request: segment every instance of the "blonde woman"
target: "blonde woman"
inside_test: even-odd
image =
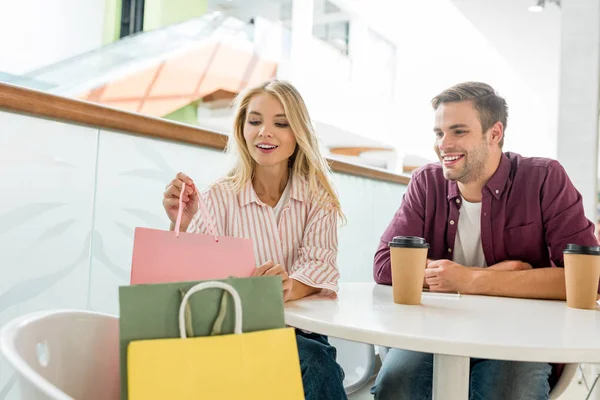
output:
[[[184,211],[180,229],[198,233],[207,233],[206,225],[198,211],[198,196],[202,195],[210,211],[215,217],[217,230],[220,235],[249,238],[253,239],[257,267],[254,276],[277,275],[282,277],[284,301],[296,300],[311,295],[317,295],[335,298],[339,274],[336,265],[338,219],[343,219],[338,198],[328,177],[329,168],[318,147],[317,139],[304,102],[297,90],[290,83],[273,80],[241,93],[237,100],[233,136],[229,142],[228,151],[236,157],[236,163],[230,173],[200,194],[192,179],[180,172],[168,186],[163,197],[163,204],[173,229],[178,210],[178,204],[182,183],[186,182],[186,191],[183,195]],[[336,351],[322,335],[307,333],[297,330],[296,334],[306,399],[345,399],[342,368],[336,363]]]

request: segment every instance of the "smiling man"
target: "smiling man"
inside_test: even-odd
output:
[[[594,225],[585,217],[581,196],[574,187],[563,168],[557,161],[543,158],[528,158],[502,151],[508,113],[506,102],[486,83],[466,82],[447,89],[432,100],[435,117],[435,148],[440,163],[426,165],[414,173],[400,207],[382,237],[374,262],[374,277],[377,283],[391,284],[390,255],[388,243],[395,236],[417,236],[425,238],[430,245],[424,285],[434,291],[457,291],[461,293],[543,299],[566,299],[562,251],[568,243],[590,246],[598,245],[594,235]],[[546,399],[561,367],[548,364],[472,359],[471,365],[470,399]],[[393,349],[388,353],[373,390],[376,399],[431,399],[433,355]]]

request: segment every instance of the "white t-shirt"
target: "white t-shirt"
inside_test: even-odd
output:
[[[281,215],[283,209],[288,203],[290,199],[291,187],[291,179],[288,179],[288,181],[284,190],[277,204],[273,207],[273,211],[274,211],[277,223],[279,224]]]
[[[487,267],[485,258],[482,247],[481,238],[481,223],[480,225],[482,203],[471,203],[462,198],[457,231],[455,240],[453,261],[459,264],[470,267]]]

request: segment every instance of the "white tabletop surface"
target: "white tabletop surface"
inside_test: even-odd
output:
[[[566,302],[463,295],[459,297],[446,297],[425,293],[419,307],[393,304],[391,287],[369,283],[346,283],[340,285],[339,299],[306,299],[287,303],[285,307],[285,319],[287,324],[301,329],[354,341],[431,353],[481,358],[564,363],[573,362],[600,363],[600,310],[580,310],[568,308]]]

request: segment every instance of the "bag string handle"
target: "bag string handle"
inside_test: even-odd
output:
[[[235,312],[234,334],[242,334],[242,307],[240,295],[234,287],[227,283],[216,281],[206,281],[198,284],[189,289],[182,300],[179,311],[179,330],[181,339],[187,339],[185,320],[185,310],[190,297],[195,293],[210,288],[220,288],[230,293],[233,299]]]

